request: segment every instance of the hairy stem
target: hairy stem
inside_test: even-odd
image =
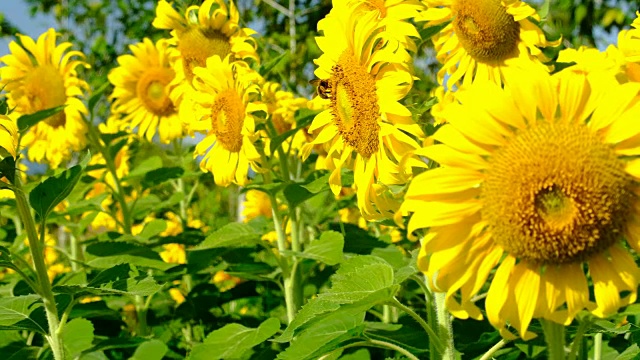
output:
[[[19,215],[26,231],[31,254],[36,272],[39,291],[43,301],[49,328],[49,335],[46,336],[52,351],[55,360],[64,360],[64,348],[60,337],[58,331],[60,324],[54,296],[52,291],[52,287],[48,276],[47,269],[44,257],[44,245],[39,239],[34,220],[30,210],[29,204],[24,192],[21,187],[20,183],[20,179],[16,176],[15,185],[16,186],[15,197]]]

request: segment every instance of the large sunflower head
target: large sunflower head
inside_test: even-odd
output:
[[[56,32],[50,28],[35,41],[28,36],[18,35],[21,45],[14,41],[9,44],[10,54],[3,56],[0,61],[7,66],[0,68],[0,84],[7,92],[7,100],[10,107],[15,108],[14,113],[18,116],[65,105],[64,110],[40,122],[29,130],[22,138],[22,145],[28,147],[28,157],[34,162],[46,162],[53,168],[58,167],[60,163],[71,156],[71,152],[81,150],[85,145],[86,126],[82,119],[82,114],[86,114],[87,110],[81,99],[89,86],[86,82],[78,78],[76,70],[78,66],[89,67],[85,62],[73,59],[84,56],[78,51],[66,51],[73,45],[67,41],[56,46]]]
[[[395,39],[389,38],[377,19],[376,12],[369,12],[359,16],[351,16],[354,9],[341,2],[336,2],[330,14],[318,23],[318,30],[324,33],[315,39],[323,53],[315,62],[319,66],[315,71],[316,76],[322,80],[327,90],[324,94],[329,108],[316,116],[309,130],[316,138],[302,149],[302,154],[307,157],[314,145],[324,145],[327,150],[324,167],[331,171],[330,184],[333,194],[338,194],[342,186],[341,173],[342,168],[353,169],[359,207],[366,218],[376,218],[388,216],[397,209],[397,202],[389,196],[388,187],[406,182],[411,172],[404,160],[417,146],[417,141],[406,133],[417,137],[421,135],[419,128],[412,120],[410,112],[399,102],[411,88],[413,78],[405,66],[403,53]]]
[[[487,318],[506,337],[514,337],[506,327],[513,326],[525,340],[534,335],[527,331],[532,318],[542,318],[565,324],[569,324],[579,311],[587,309],[597,316],[603,317],[636,300],[640,272],[623,242],[640,252],[640,122],[639,83],[619,84],[615,81],[592,83],[585,74],[562,71],[554,76],[532,69],[525,73],[508,75],[517,80],[518,86],[503,88],[491,83],[477,84],[458,92],[456,101],[445,109],[448,121],[433,137],[441,143],[420,150],[421,155],[439,162],[441,167],[417,175],[409,188],[401,211],[412,214],[408,230],[428,228],[418,260],[420,269],[427,275],[435,289],[446,292],[447,306],[456,317],[481,319],[481,313],[471,299],[486,288],[487,279],[491,279],[485,302]],[[607,87],[604,97],[590,90],[605,83]]]
[[[114,100],[112,104],[112,113],[122,117],[116,120],[120,127],[132,129],[137,128],[138,133],[150,141],[157,132],[161,142],[166,143],[176,138],[183,136],[183,126],[179,119],[177,110],[169,97],[168,90],[168,85],[175,78],[175,73],[169,61],[175,52],[167,40],[161,39],[154,45],[150,39],[145,38],[143,42],[129,46],[133,55],[123,55],[118,58],[119,66],[113,69],[109,74],[108,79],[114,86],[114,90],[111,96]]]
[[[247,175],[250,166],[256,171],[261,171],[260,164],[261,157],[254,144],[259,137],[256,133],[254,113],[258,111],[266,111],[264,104],[255,101],[260,92],[259,86],[253,82],[256,73],[241,61],[232,62],[229,55],[223,61],[216,55],[207,60],[206,68],[195,68],[194,87],[197,91],[195,98],[195,116],[197,120],[192,125],[192,129],[207,134],[196,147],[194,156],[203,155],[200,166],[203,171],[213,173],[216,184],[226,186],[233,182],[244,186],[248,181]]]
[[[171,98],[179,108],[184,121],[190,123],[193,119],[192,113],[193,104],[189,99],[193,96],[184,94],[194,91],[191,84],[195,67],[205,67],[207,58],[217,55],[222,59],[230,55],[232,60],[247,59],[259,60],[256,50],[257,46],[255,40],[249,36],[256,32],[248,28],[240,28],[239,23],[239,13],[233,1],[229,0],[228,7],[224,0],[206,0],[199,6],[190,6],[182,16],[166,0],[160,0],[156,9],[156,17],[152,24],[157,28],[172,30],[173,40],[177,44],[178,54],[174,66],[176,76],[171,85]],[[182,106],[182,98],[188,99]]]
[[[539,64],[549,60],[540,49],[549,46],[557,46],[561,41],[548,41],[542,31],[533,20],[541,20],[533,8],[519,0],[423,0],[428,7],[416,20],[428,22],[424,26],[447,25],[433,38],[438,60],[444,65],[438,73],[438,80],[442,83],[446,74],[450,75],[447,82],[449,88],[461,81],[466,84],[476,81],[489,81],[501,83],[503,78],[501,69],[508,63],[513,64],[519,61],[532,62]]]

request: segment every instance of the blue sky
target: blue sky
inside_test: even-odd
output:
[[[55,20],[51,17],[40,14],[33,18],[30,16],[27,4],[21,0],[0,0],[0,12],[14,25],[19,28],[22,33],[31,37],[36,38],[50,27],[55,27]],[[0,38],[0,56],[4,55],[8,53],[8,43],[12,40],[9,36],[4,38]]]

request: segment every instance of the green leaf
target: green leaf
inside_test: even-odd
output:
[[[637,344],[632,344],[619,355],[614,359],[617,360],[627,360],[638,359],[638,355],[640,354],[640,346],[639,348]]]
[[[152,339],[152,340],[142,343],[136,350],[132,357],[128,358],[131,360],[162,360],[164,356],[168,351],[168,347],[161,341],[156,339]]]
[[[148,188],[162,183],[172,179],[180,178],[185,172],[184,168],[180,167],[164,167],[150,171],[144,175],[142,182],[142,187]]]
[[[329,265],[334,265],[342,261],[343,257],[344,238],[342,234],[334,231],[327,231],[322,233],[319,239],[311,242],[300,256],[302,257],[314,259]]]
[[[17,122],[20,132],[24,132],[30,127],[35,125],[39,122],[59,113],[59,112],[63,111],[66,105],[62,105],[53,108],[42,110],[32,114],[27,115],[23,115],[19,117]]]
[[[311,181],[306,184],[301,186],[310,192],[316,194],[326,190],[330,190],[329,183],[329,179],[330,175],[328,171],[324,170],[320,170],[315,172],[316,176],[315,180]]]
[[[246,224],[236,223],[230,223],[219,229],[210,235],[198,246],[191,251],[203,250],[226,247],[251,247],[256,245],[260,238],[260,234],[255,231],[252,227]]]
[[[272,337],[280,328],[280,321],[275,318],[269,318],[260,325],[257,329],[249,328],[235,323],[229,324],[220,329],[211,332],[206,338],[202,344],[195,345],[192,350],[189,359],[194,360],[223,359],[236,359],[241,358],[246,351]]]
[[[54,207],[66,198],[71,192],[81,177],[83,170],[89,162],[91,156],[89,151],[86,156],[81,160],[79,164],[72,167],[64,171],[57,175],[51,176],[34,188],[29,194],[29,199],[31,206],[42,219],[45,219]]]
[[[424,28],[420,30],[419,31],[421,39],[424,41],[431,38],[432,36],[441,32],[441,30],[445,28],[449,23],[450,22],[444,22],[446,23],[436,25],[434,26]]]
[[[373,306],[391,300],[400,287],[394,283],[394,277],[393,268],[382,259],[372,256],[356,256],[342,263],[336,274],[332,278],[332,288],[310,300],[300,311],[281,336],[275,339],[276,342],[287,342],[292,340],[297,331],[318,325],[325,321],[325,317],[338,313],[346,316],[362,314]]]
[[[15,160],[12,156],[8,156],[1,160],[0,162],[0,177],[6,177],[12,185],[14,183],[15,179],[16,168],[15,165]]]
[[[138,235],[139,237],[147,240],[153,237],[157,236],[163,232],[167,229],[167,221],[162,219],[155,219],[145,224],[143,229]]]
[[[277,58],[272,59],[261,65],[258,72],[263,76],[266,77],[268,73],[272,71],[281,61],[290,57],[290,52],[283,52],[283,53],[276,57]]]
[[[540,18],[543,22],[544,21],[549,13],[550,3],[552,1],[548,0],[544,0],[538,11],[538,14]]]
[[[101,84],[97,89],[93,90],[92,94],[89,99],[88,102],[88,109],[90,113],[93,113],[95,106],[102,96],[102,95],[105,91],[111,84],[108,80]]]
[[[116,159],[117,157],[118,152],[129,142],[128,138],[125,138],[120,140],[114,144],[108,146],[107,150],[111,159]]]
[[[92,295],[104,295],[123,294],[133,296],[137,295],[142,296],[149,296],[154,294],[161,290],[163,286],[156,283],[154,279],[151,276],[142,278],[138,277],[118,280],[98,287],[94,286],[66,285],[58,285],[53,288],[53,293],[72,294],[76,294],[77,296]]]
[[[152,156],[142,162],[133,168],[129,173],[126,179],[131,179],[143,176],[152,171],[158,169],[162,167],[162,159],[158,156]]]
[[[67,323],[62,330],[62,338],[65,350],[65,356],[70,359],[73,359],[82,352],[91,348],[94,338],[94,327],[91,321],[81,318],[76,318]]]
[[[362,335],[364,328],[364,312],[357,314],[352,314],[348,315],[341,313],[333,313],[329,316],[324,318],[322,322],[312,328],[307,329],[300,333],[287,349],[278,355],[278,359],[285,360],[296,360],[317,359],[331,351],[340,347],[340,343],[346,341],[350,341]]]
[[[0,330],[6,330],[10,329],[35,331],[42,334],[46,334],[48,331],[45,323],[44,325],[34,319],[33,316],[42,305],[39,295],[26,295],[7,298],[0,298]]]
[[[87,262],[87,265],[98,268],[109,268],[119,264],[130,264],[158,269],[164,271],[176,265],[164,262],[158,253],[147,247],[132,242],[116,241],[105,241],[91,244],[86,247],[86,253],[97,257]]]

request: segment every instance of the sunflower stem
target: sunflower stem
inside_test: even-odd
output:
[[[425,331],[429,337],[430,344],[432,344],[438,353],[442,353],[444,349],[444,345],[441,340],[442,338],[438,336],[438,334],[411,308],[406,306],[394,297],[392,301],[386,303],[401,310],[413,318]],[[437,357],[440,359],[445,359],[441,357]]]
[[[509,341],[504,339],[501,339],[501,340],[489,349],[479,360],[488,360],[493,359],[493,354],[494,354],[499,350],[503,348]]]
[[[124,191],[119,178],[118,177],[116,167],[114,161],[111,157],[106,145],[104,146],[96,129],[92,122],[85,119],[87,124],[88,132],[90,138],[103,156],[108,170],[112,176],[116,186],[116,190],[113,195],[120,205],[123,217],[123,225],[125,233],[131,234],[132,225],[131,222],[130,210],[124,196]]]
[[[573,341],[569,355],[567,359],[570,360],[576,360],[581,349],[585,332],[590,328],[591,322],[586,318],[580,322]]]
[[[26,231],[33,263],[36,270],[39,292],[42,298],[49,327],[49,334],[46,338],[50,346],[55,360],[64,360],[64,348],[58,330],[60,323],[51,284],[48,275],[45,261],[43,244],[39,239],[33,217],[30,211],[29,203],[21,186],[19,177],[16,177],[15,184],[15,198],[19,215]]]
[[[446,293],[441,292],[437,292],[432,295],[434,295],[437,324],[438,326],[438,339],[444,343],[444,348],[439,359],[455,360],[455,350],[453,336],[452,326],[449,313],[448,312],[445,305]]]
[[[565,353],[564,349],[565,343],[565,338],[564,325],[556,323],[552,321],[541,319],[540,322],[541,322],[544,335],[547,345],[548,359],[553,360],[560,360],[565,359]]]
[[[594,340],[594,360],[601,360],[602,356],[602,343],[603,333],[599,332],[595,335]]]

